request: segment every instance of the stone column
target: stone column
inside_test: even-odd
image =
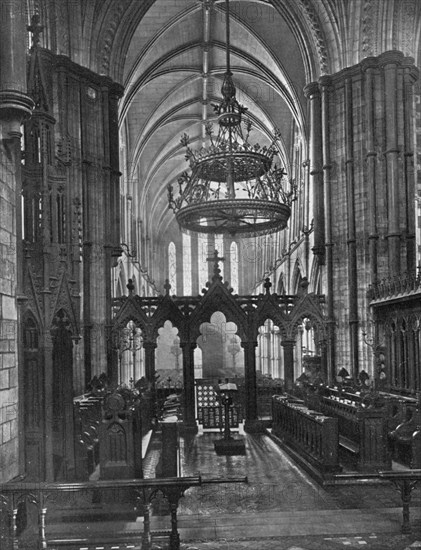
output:
[[[106,272],[108,251],[104,248],[105,234],[105,216],[104,212],[105,200],[104,190],[105,184],[101,167],[92,162],[84,160],[85,214],[84,222],[86,229],[84,233],[84,293],[85,341],[85,357],[87,369],[87,378],[101,374],[107,364],[105,329],[107,321],[107,278],[110,272]],[[85,106],[84,115],[86,115],[87,107]]]
[[[155,350],[158,345],[154,342],[144,342],[143,347],[145,351],[145,377],[148,382],[152,385],[153,391],[155,388]]]
[[[155,381],[155,350],[157,346],[156,342],[143,342],[143,346],[144,350],[145,377],[151,387],[152,405],[152,417],[156,418],[158,413],[157,408],[157,401]]]
[[[419,74],[416,69],[412,64],[404,67],[403,88],[403,95],[404,143],[404,176],[406,195],[406,213],[405,218],[406,224],[406,230],[405,234],[406,240],[406,273],[415,275],[416,263],[415,218],[415,211],[413,201],[415,193],[414,162],[414,119],[413,86]]]
[[[335,333],[334,300],[333,256],[332,217],[332,190],[331,173],[332,169],[330,147],[329,105],[330,101],[331,81],[330,77],[324,76],[319,80],[321,92],[322,129],[323,149],[323,172],[325,199],[324,208],[325,208],[326,256],[327,313],[328,335],[327,362],[327,379],[330,383],[334,380],[336,369],[335,365],[336,361],[335,356]]]
[[[27,94],[26,73],[26,4],[24,0],[7,0],[0,4],[0,188],[0,255],[2,259],[0,264],[0,426],[3,435],[0,450],[3,461],[0,470],[0,483],[5,482],[19,474],[19,419],[17,328],[18,315],[16,301],[17,273],[21,257],[17,240],[16,205],[20,199],[21,183],[20,127],[24,118],[30,115],[34,104]]]
[[[280,343],[284,349],[284,379],[285,389],[288,391],[292,389],[294,382],[294,348],[296,343],[295,340],[284,340]]]
[[[323,161],[322,150],[322,120],[320,90],[318,82],[311,82],[304,89],[304,93],[309,100],[310,108],[310,160],[310,184],[313,191],[314,240],[313,252],[318,257],[320,266],[324,264],[325,256],[325,226],[324,203]]]
[[[109,126],[109,140],[110,172],[110,197],[111,203],[110,207],[111,217],[111,242],[115,248],[112,255],[116,257],[120,254],[120,191],[119,182],[121,174],[119,170],[119,143],[118,120],[118,103],[123,94],[123,87],[118,84],[114,83],[109,90],[108,100],[109,112],[108,116]]]
[[[242,342],[241,345],[244,349],[245,377],[245,424],[244,429],[249,432],[258,431],[257,416],[257,398],[256,375],[256,353],[257,341],[250,341],[246,342]]]
[[[366,144],[366,158],[368,185],[367,189],[368,193],[369,229],[369,251],[370,273],[370,283],[374,285],[377,281],[377,250],[378,242],[377,219],[376,190],[377,166],[378,161],[377,152],[374,143],[375,128],[374,119],[374,95],[375,67],[373,58],[368,58],[362,61],[362,67],[365,72],[365,84],[364,88],[365,94],[364,100],[365,104]]]
[[[390,51],[382,55],[382,65],[384,68],[384,89],[385,111],[386,122],[385,126],[386,148],[384,152],[386,160],[387,182],[388,217],[388,232],[387,236],[388,246],[389,273],[392,277],[400,274],[401,268],[401,236],[399,219],[400,215],[399,211],[400,207],[399,194],[400,171],[398,135],[399,131],[398,124],[398,65],[403,57],[401,52]]]
[[[359,323],[358,306],[358,281],[357,258],[356,229],[355,196],[354,161],[353,97],[352,90],[352,80],[350,76],[346,76],[344,83],[345,109],[345,160],[346,182],[347,208],[348,213],[347,222],[348,273],[349,303],[349,323],[350,345],[350,359],[353,378],[357,378],[359,367],[359,355],[358,332]]]
[[[196,347],[196,343],[184,342],[179,344],[181,345],[183,356],[183,371],[184,393],[184,408],[183,412],[184,428],[190,431],[197,431],[197,427],[195,417],[195,403],[194,380],[194,351]]]

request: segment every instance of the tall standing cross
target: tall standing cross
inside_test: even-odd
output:
[[[166,279],[165,282],[164,287],[166,295],[168,296],[171,288],[171,284],[169,283],[169,279]]]
[[[215,263],[214,264],[213,273],[214,273],[213,277],[213,281],[216,278],[222,279],[220,275],[221,270],[219,268],[219,262],[224,261],[225,261],[225,257],[220,257],[218,256],[218,252],[215,248],[214,255],[206,259],[206,261]]]

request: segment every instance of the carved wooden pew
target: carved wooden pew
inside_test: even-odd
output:
[[[101,420],[101,411],[102,397],[89,396],[75,399],[74,404],[75,445],[76,459],[76,470],[79,480],[87,480],[99,463],[99,440],[98,433]]]
[[[339,471],[338,450],[338,419],[328,417],[319,412],[308,409],[301,401],[282,396],[272,396],[272,433],[307,459],[313,465],[323,472]]]
[[[387,430],[386,413],[384,408],[373,406],[364,406],[364,399],[349,393],[349,398],[342,395],[325,395],[319,396],[319,409],[325,414],[338,419],[339,443],[341,449],[354,459],[359,470],[364,471],[376,471],[383,468],[389,468],[391,464],[387,441]]]
[[[415,410],[408,408],[405,409],[405,420],[396,426],[394,430],[390,431],[389,436],[393,451],[393,456],[395,460],[402,462],[412,468],[421,468],[420,437],[421,439],[421,410],[418,405]]]

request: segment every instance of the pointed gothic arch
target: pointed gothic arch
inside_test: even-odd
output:
[[[317,294],[321,294],[321,283],[322,285],[321,277],[321,273],[319,260],[319,256],[313,255],[313,261],[310,274],[310,284],[309,291]]]
[[[209,322],[212,315],[215,311],[219,311],[224,314],[228,322],[234,322],[237,326],[237,332],[242,340],[248,340],[247,319],[245,314],[232,295],[226,288],[228,287],[222,286],[215,286],[204,295],[199,305],[192,314],[190,321],[190,337],[194,340],[200,336],[200,325],[205,322]]]
[[[279,276],[277,286],[277,293],[281,295],[285,294],[286,293],[285,286],[284,278],[284,274],[282,271]]]
[[[279,328],[279,334],[286,358],[285,364],[292,365],[297,326],[303,317],[311,315],[322,328],[325,320],[321,304],[325,297],[307,293],[303,282],[300,295],[283,295],[273,294],[269,291],[272,285],[269,279],[264,282],[265,293],[257,296],[244,296],[234,295],[227,282],[223,282],[219,273],[218,260],[216,260],[212,281],[207,283],[207,288],[202,295],[180,297],[169,294],[170,288],[167,281],[165,295],[154,297],[140,297],[133,294],[133,289],[129,289],[129,295],[122,300],[122,306],[113,319],[113,332],[118,330],[131,319],[144,328],[146,336],[145,346],[145,370],[148,379],[153,384],[155,368],[155,349],[160,327],[168,320],[178,329],[183,356],[183,366],[185,418],[189,426],[195,427],[194,412],[195,395],[194,390],[194,363],[197,338],[201,336],[201,326],[205,323],[209,323],[213,314],[218,311],[224,315],[227,322],[233,322],[237,328],[236,332],[244,349],[246,406],[246,424],[251,425],[257,420],[256,381],[256,349],[259,326],[269,319]],[[286,376],[290,388],[293,383],[293,371],[289,366]]]
[[[118,297],[126,295],[125,294],[125,292],[127,281],[124,264],[123,262],[119,262],[118,264],[117,271],[117,277],[115,285],[115,291],[114,296]]]
[[[297,337],[298,326],[302,323],[302,320],[306,318],[310,319],[323,338],[326,338],[326,318],[318,296],[314,294],[306,294],[301,298],[292,312],[289,321],[289,336],[294,339]]]
[[[301,265],[299,259],[297,258],[296,262],[295,262],[292,275],[291,282],[292,293],[294,294],[298,294],[300,293],[300,289],[301,283],[303,279]]]

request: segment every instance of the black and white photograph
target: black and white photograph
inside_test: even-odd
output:
[[[421,550],[421,0],[0,0],[0,550]]]

